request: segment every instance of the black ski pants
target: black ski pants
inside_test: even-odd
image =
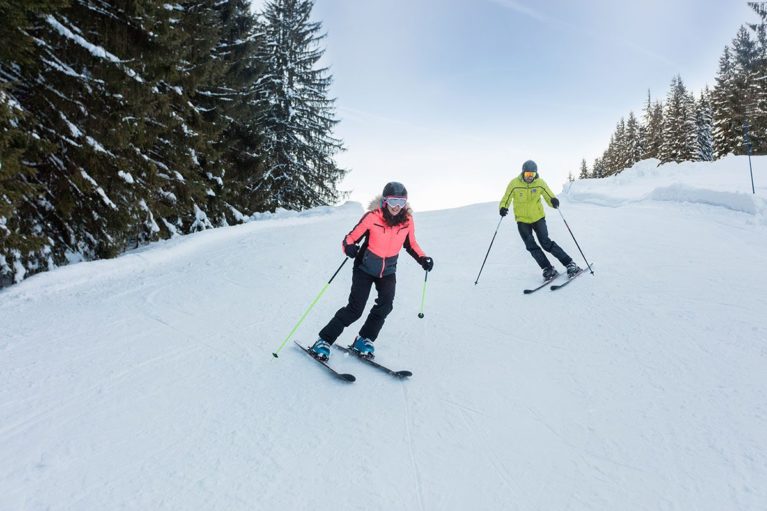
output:
[[[560,261],[565,267],[573,260],[565,251],[549,238],[545,217],[531,224],[520,222],[517,223],[520,235],[525,244],[526,248],[531,254],[542,270],[552,266],[541,248],[550,253]],[[533,236],[533,231],[537,237],[541,247],[539,247]]]
[[[392,310],[396,284],[396,273],[382,277],[374,277],[357,268],[353,268],[352,285],[347,305],[338,310],[332,319],[319,333],[319,337],[331,344],[340,336],[344,329],[360,318],[364,311],[372,286],[375,285],[377,292],[377,297],[374,305],[371,309],[365,322],[360,330],[359,335],[372,341],[376,339],[388,315]]]

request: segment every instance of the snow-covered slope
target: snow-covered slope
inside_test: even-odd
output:
[[[401,258],[395,307],[377,343],[378,360],[415,373],[403,383],[336,353],[330,362],[358,377],[352,386],[335,380],[288,342],[279,359],[270,356],[341,262],[340,241],[363,212],[359,204],[276,217],[163,242],[113,260],[78,264],[34,277],[0,293],[0,510],[7,510],[277,510],[411,509],[416,510],[592,510],[596,509],[761,510],[767,508],[767,297],[765,204],[767,159],[754,159],[757,197],[751,196],[746,159],[730,158],[713,163],[657,167],[646,161],[614,178],[573,183],[563,195],[561,211],[596,269],[561,291],[521,295],[541,278],[509,218],[503,221],[478,286],[473,284],[498,219],[496,202],[416,215],[419,241],[436,263],[428,282],[425,319],[417,319],[424,273],[405,253]],[[348,263],[294,336],[309,343],[348,295],[351,271]],[[550,236],[581,260],[558,212],[547,209]],[[339,342],[349,342],[357,329],[351,327]]]

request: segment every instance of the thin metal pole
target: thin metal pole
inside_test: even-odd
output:
[[[320,292],[303,314],[296,325],[293,328],[285,339],[275,352],[271,354],[276,358],[278,358],[278,354],[299,327],[315,304],[317,303],[341,269],[349,259],[345,258],[334,274],[324,286]]]
[[[745,145],[746,143],[748,157],[750,174],[752,189],[752,194],[755,194],[755,189],[753,175],[752,165],[751,161],[752,147],[748,134],[748,129],[749,127],[748,122],[745,118],[743,122],[744,140]]]
[[[475,281],[475,285],[477,285],[479,279],[482,272],[490,251],[493,245],[494,241],[499,229],[501,222],[502,221],[504,217],[502,216],[500,220],[490,243],[490,245],[485,256],[481,267],[476,280]]]
[[[422,298],[420,310],[418,314],[419,319],[424,317],[423,309],[424,311],[425,296],[426,292],[427,280],[429,272],[430,271],[425,271],[425,275],[422,294]]]
[[[556,209],[559,211],[560,215],[572,237],[575,242],[577,247],[583,258],[591,274],[594,275],[594,272],[579,245],[573,233],[564,217],[564,216],[559,208]]]

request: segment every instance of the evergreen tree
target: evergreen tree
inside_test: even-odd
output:
[[[628,159],[628,140],[625,120],[622,116],[616,127],[612,161],[613,167],[610,171],[610,175],[622,172],[626,167],[626,163]]]
[[[757,67],[758,51],[756,44],[745,27],[741,27],[732,43],[732,50],[725,48],[725,53],[721,59],[717,81],[713,95],[714,121],[714,144],[717,158],[731,153],[744,154],[744,126],[752,123],[752,117],[756,117],[757,126],[762,125],[756,111],[760,98],[759,90],[760,72]],[[760,148],[763,143],[763,135],[759,131],[750,135]]]
[[[760,18],[760,23],[748,24],[755,35],[755,52],[751,68],[749,87],[748,93],[749,101],[747,108],[749,115],[747,122],[750,126],[749,138],[752,145],[754,154],[767,154],[767,82],[764,78],[767,74],[767,2],[749,2],[749,6],[755,11]]]
[[[338,121],[334,117],[333,100],[327,96],[331,80],[327,69],[316,67],[324,51],[318,46],[324,37],[320,32],[322,24],[309,20],[313,4],[312,0],[268,0],[264,11],[265,43],[262,58],[268,73],[259,81],[262,94],[264,139],[262,172],[256,176],[251,188],[266,209],[273,210],[278,207],[293,209],[307,208],[335,202],[341,195],[336,187],[347,171],[337,167],[332,157],[342,148],[342,142],[331,135],[332,129]]]
[[[617,166],[616,147],[615,134],[613,133],[610,138],[607,149],[603,153],[601,159],[601,172],[599,177],[605,177],[614,173],[614,170]]]
[[[672,81],[666,102],[666,109],[664,113],[663,141],[660,157],[662,163],[671,162],[691,161],[696,159],[699,152],[694,99],[684,85],[680,76],[676,76]]]
[[[602,156],[603,174],[605,176],[613,175],[622,171],[626,166],[625,164],[628,158],[628,141],[625,121],[622,117],[617,124],[615,132],[611,136],[607,149]]]
[[[712,131],[713,127],[713,113],[711,105],[711,93],[707,86],[701,93],[699,100],[696,105],[696,121],[698,145],[699,153],[697,159],[703,161],[712,161],[714,156]]]
[[[626,158],[623,165],[624,168],[629,168],[642,159],[643,149],[643,144],[641,128],[632,110],[629,115],[625,130],[626,135]]]
[[[22,11],[28,22],[21,32],[33,42],[26,50],[1,55],[0,78],[7,86],[7,98],[17,98],[19,114],[8,119],[8,108],[0,105],[0,123],[11,122],[34,143],[11,178],[0,177],[0,195],[18,203],[14,232],[46,241],[36,249],[39,256],[28,256],[22,239],[3,239],[4,265],[0,272],[29,273],[66,262],[69,257],[93,258],[114,256],[129,246],[171,235],[225,223],[225,204],[219,197],[223,171],[217,144],[228,121],[219,111],[222,101],[214,91],[226,68],[215,54],[224,29],[220,10],[225,2],[210,0],[165,4],[127,0],[105,0],[98,3],[76,1],[67,7],[61,3],[46,11]],[[15,146],[21,145],[19,136],[13,138]],[[5,165],[6,172],[15,166]]]
[[[645,134],[642,154],[640,159],[659,158],[663,140],[663,107],[660,101],[652,102],[650,92],[648,91],[647,101],[644,113],[644,128]]]
[[[225,130],[219,144],[227,175],[225,191],[226,195],[227,216],[231,222],[243,221],[243,211],[262,211],[269,207],[256,201],[257,195],[252,193],[253,178],[261,173],[261,162],[260,157],[263,135],[260,120],[264,116],[259,99],[259,82],[265,72],[264,62],[259,58],[264,42],[264,30],[257,17],[251,13],[250,1],[242,0],[232,0],[221,5],[220,10],[223,22],[223,33],[216,57],[226,63],[226,71],[216,93],[223,99],[218,109],[227,120]]]
[[[32,271],[53,267],[51,242],[47,236],[39,217],[39,210],[47,208],[48,203],[44,195],[44,189],[37,176],[37,170],[33,162],[45,160],[54,149],[42,140],[36,131],[27,128],[30,115],[19,100],[25,92],[18,87],[22,78],[19,72],[21,64],[37,69],[36,53],[37,45],[27,30],[39,18],[68,3],[51,0],[29,0],[22,2],[0,0],[0,39],[3,43],[0,47],[0,287],[19,281]]]
[[[716,84],[712,92],[713,127],[712,134],[714,142],[715,157],[719,158],[738,151],[741,127],[738,123],[738,111],[740,107],[740,102],[735,91],[735,72],[729,47],[725,47],[722,57],[720,58]]]
[[[603,163],[601,158],[596,158],[593,164],[592,169],[592,178],[601,178],[605,177],[604,172],[604,168]]]
[[[758,148],[763,144],[762,134],[752,129],[754,124],[759,125],[759,120],[757,116],[756,107],[759,100],[759,90],[760,72],[758,68],[758,51],[757,42],[751,36],[746,27],[741,27],[736,37],[733,41],[734,92],[736,96],[735,100],[738,105],[736,112],[740,129],[738,153],[743,154],[745,150],[743,143],[743,136],[744,124],[751,126],[749,135],[751,143]]]
[[[586,179],[590,177],[590,174],[586,160],[585,161],[585,157],[581,162],[579,175],[579,179]]]

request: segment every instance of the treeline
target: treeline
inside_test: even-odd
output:
[[[0,0],[0,287],[69,261],[110,257],[147,242],[219,226],[242,222],[255,212],[306,208],[336,202],[343,194],[336,188],[345,173],[332,159],[343,144],[331,134],[337,121],[329,94],[330,72],[317,64],[323,54],[321,24],[311,20],[312,0],[268,0],[262,12],[252,13],[249,0],[154,1],[149,0]]]
[[[601,158],[596,158],[590,168],[584,158],[577,173],[579,178],[600,178],[614,175],[643,159],[656,158],[662,163],[689,161],[709,161],[730,154],[744,154],[749,150],[754,154],[767,154],[767,39],[767,2],[748,2],[761,21],[741,27],[731,45],[726,46],[720,59],[714,90],[707,87],[696,97],[687,89],[680,76],[674,77],[665,100],[653,100],[649,93],[640,119],[633,112],[619,121],[606,149]]]

